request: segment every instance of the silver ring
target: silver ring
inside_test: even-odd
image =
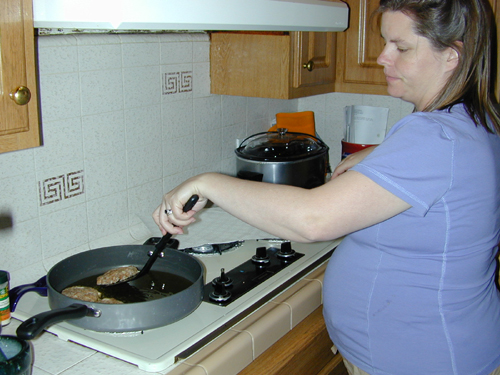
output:
[[[169,216],[167,215],[172,215],[173,212],[172,209],[166,209],[165,212],[166,215]]]

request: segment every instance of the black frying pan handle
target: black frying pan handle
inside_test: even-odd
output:
[[[17,336],[22,339],[29,340],[33,339],[44,330],[43,329],[56,323],[71,319],[79,319],[94,314],[94,310],[83,304],[72,304],[64,308],[55,309],[38,314],[24,321],[16,330]]]

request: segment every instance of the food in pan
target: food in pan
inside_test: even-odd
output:
[[[117,283],[121,281],[130,278],[140,272],[135,266],[124,266],[117,268],[113,269],[106,272],[102,275],[97,277],[97,285],[111,285]]]
[[[85,286],[70,286],[72,287],[65,288],[62,292],[62,294],[68,297],[87,302],[94,302],[110,304],[123,304],[123,302],[115,298],[106,297],[102,298],[102,294],[96,289],[91,287]]]
[[[62,290],[62,294],[68,297],[88,302],[98,302],[101,298],[101,293],[97,290],[91,287],[81,286],[72,286]]]
[[[110,304],[122,304],[125,302],[120,301],[115,298],[104,298],[98,301],[101,303]]]

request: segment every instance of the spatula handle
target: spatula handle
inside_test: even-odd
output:
[[[155,245],[155,249],[143,268],[135,278],[139,277],[143,275],[149,271],[156,259],[159,255],[164,249],[167,244],[172,236],[172,234],[168,233],[163,236],[159,242]],[[183,208],[183,212],[187,212],[192,209],[199,199],[199,195],[192,195],[186,203]]]

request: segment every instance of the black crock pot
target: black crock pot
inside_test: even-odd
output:
[[[244,179],[296,186],[306,188],[313,188],[324,184],[330,169],[329,164],[329,148],[322,140],[309,134],[289,132],[285,129],[277,129],[277,132],[265,132],[255,134],[245,139],[235,151],[237,159],[237,177]]]

